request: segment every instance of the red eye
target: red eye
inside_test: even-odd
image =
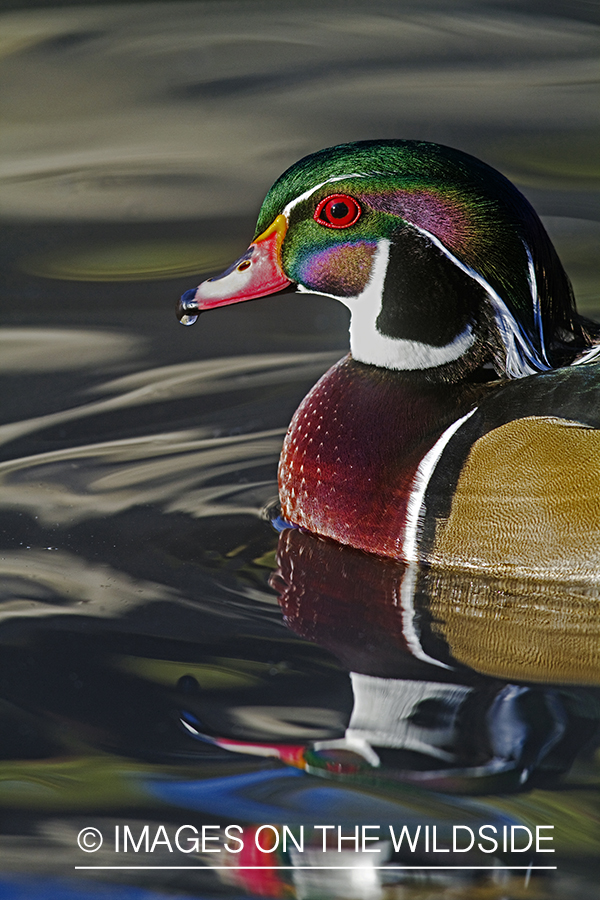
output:
[[[330,228],[346,228],[356,223],[360,216],[362,211],[360,206],[356,200],[348,195],[340,194],[334,194],[320,201],[314,213],[314,219],[317,223]]]

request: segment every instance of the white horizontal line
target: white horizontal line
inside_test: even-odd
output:
[[[347,870],[351,871],[360,869],[377,870],[415,870],[419,871],[428,870],[491,870],[495,871],[506,870],[522,870],[526,871],[547,870],[556,870],[557,866],[439,866],[397,866],[393,865],[379,866],[213,866],[209,865],[195,866],[74,866],[78,870],[122,869],[151,870],[196,870],[200,869],[221,870],[292,870],[296,869],[315,870]]]

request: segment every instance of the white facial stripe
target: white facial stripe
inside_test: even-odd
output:
[[[600,355],[600,346],[596,345],[587,350],[583,355],[574,361],[571,365],[573,366],[584,365],[588,363],[594,362],[594,363],[598,362],[598,358]]]
[[[347,174],[331,177],[309,189],[288,203],[281,213],[289,220],[290,213],[299,203],[305,200],[321,188],[327,184],[345,180],[349,178],[361,178],[368,177],[364,174],[358,173],[347,173]]]
[[[545,349],[545,345],[540,301],[537,287],[537,283],[532,255],[527,245],[523,241],[523,245],[527,255],[528,261],[528,278],[534,311],[534,318],[539,337],[543,361],[550,367]]]
[[[494,311],[494,316],[506,350],[506,370],[509,377],[518,378],[550,369],[551,367],[545,360],[540,358],[527,336],[523,331],[503,300],[481,275],[454,256],[433,234],[413,224],[414,228],[429,238],[455,265],[479,284],[487,293]]]
[[[375,337],[370,346],[368,338],[363,341],[357,333],[353,335],[354,307],[351,302],[364,297],[369,293],[372,298],[371,287],[374,282],[376,259],[367,288],[358,298],[342,298],[324,292],[314,291],[298,286],[300,291],[318,294],[340,300],[351,309],[353,316],[350,329],[352,354],[355,358],[368,363],[403,370],[426,369],[454,361],[460,358],[473,343],[475,339],[470,325],[450,343],[438,349],[422,342],[397,340],[381,336],[372,325],[367,332]],[[506,372],[509,377],[518,378],[551,369],[545,350],[535,275],[531,253],[525,244],[529,265],[529,281],[541,346],[541,356],[532,345],[530,340],[499,295],[478,272],[463,263],[450,252],[435,235],[411,222],[412,227],[427,237],[461,270],[476,281],[487,293],[494,311],[494,315],[506,352]],[[289,222],[289,214],[297,204],[308,198],[325,185],[351,178],[364,178],[369,176],[365,173],[348,173],[329,178],[303,193],[288,204],[282,213]],[[384,347],[382,342],[392,342],[396,349],[391,346]],[[593,347],[592,358],[600,351]],[[590,361],[587,354],[579,362]],[[380,302],[383,289],[383,279],[381,286]],[[400,343],[404,347],[399,355]]]

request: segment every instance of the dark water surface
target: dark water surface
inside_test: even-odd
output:
[[[600,15],[597,3],[213,2],[48,6],[6,10],[0,20],[2,255],[0,482],[0,896],[16,900],[162,900],[167,897],[405,898],[596,898],[600,845],[600,627],[598,586],[539,584],[413,571],[295,532],[275,533],[265,512],[276,501],[276,463],[288,420],[307,390],[348,345],[345,310],[325,298],[287,295],[215,311],[190,330],[179,327],[173,311],[178,295],[240,255],[252,236],[257,209],[272,180],[301,155],[340,141],[383,137],[421,138],[451,144],[485,159],[513,179],[539,210],[573,281],[581,311],[600,315],[597,53]],[[515,834],[517,851],[463,852],[469,832],[486,825]],[[520,850],[534,826],[553,826],[555,854]],[[183,824],[221,839],[198,850],[173,836]],[[363,853],[347,840],[338,853],[338,825],[351,838],[356,826],[373,826]],[[76,836],[89,826],[101,831],[105,844],[95,853],[79,849]],[[389,827],[421,831],[417,846],[394,849]],[[243,828],[243,852],[225,850],[227,825]],[[259,853],[254,838],[268,848],[286,828],[287,850]],[[333,825],[326,854],[314,825]],[[125,827],[140,845],[123,853]],[[451,848],[454,825],[464,826],[456,852]],[[196,867],[75,869],[83,866]]]

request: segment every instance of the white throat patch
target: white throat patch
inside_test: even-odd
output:
[[[396,370],[421,370],[435,367],[458,360],[473,345],[475,338],[471,324],[447,344],[440,347],[413,340],[392,338],[381,334],[376,327],[377,318],[381,312],[384,283],[388,265],[391,241],[383,238],[378,243],[368,283],[363,292],[355,297],[339,298],[351,311],[350,344],[353,358],[361,362]]]

